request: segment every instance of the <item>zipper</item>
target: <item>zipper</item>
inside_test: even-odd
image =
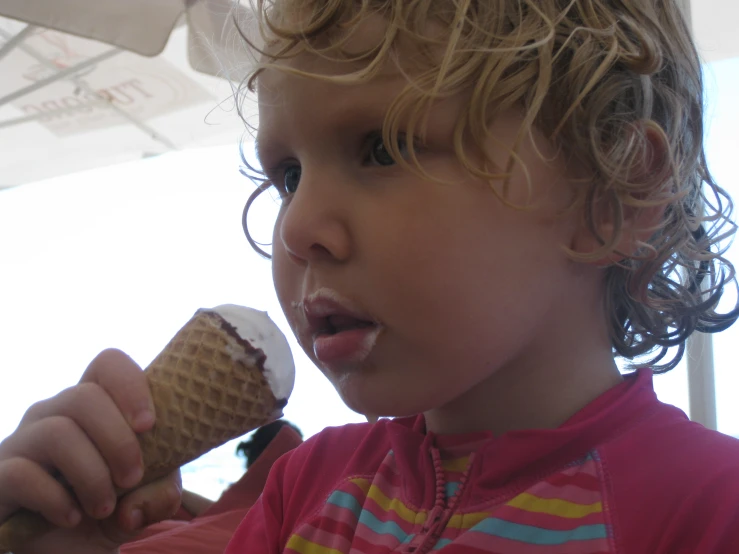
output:
[[[474,453],[470,455],[467,466],[460,479],[460,485],[452,498],[447,501],[445,489],[446,484],[440,454],[437,448],[432,448],[431,452],[434,466],[436,489],[436,497],[434,505],[420,532],[403,552],[415,554],[428,554],[438,543],[448,523],[458,506],[461,496],[465,490],[468,478],[474,459]]]

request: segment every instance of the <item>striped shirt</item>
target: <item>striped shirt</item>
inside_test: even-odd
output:
[[[462,436],[435,436],[427,431],[422,417],[327,429],[276,462],[264,492],[232,539],[226,554],[424,554],[438,552],[450,554],[737,554],[739,545],[739,441],[693,424],[678,409],[659,403],[652,389],[651,372],[643,370],[589,405],[558,429],[519,431],[496,437],[486,433]]]

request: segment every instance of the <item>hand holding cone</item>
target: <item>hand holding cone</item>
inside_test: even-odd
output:
[[[145,371],[154,402],[157,422],[151,430],[138,436],[146,471],[139,486],[153,482],[220,445],[281,417],[294,383],[294,367],[287,340],[265,313],[238,306],[228,305],[209,310],[199,310],[175,336]],[[18,549],[29,540],[53,527],[37,514],[21,509],[0,526],[0,553]],[[119,496],[129,491],[118,491]]]

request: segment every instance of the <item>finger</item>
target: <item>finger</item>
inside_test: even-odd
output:
[[[119,350],[109,349],[100,353],[90,364],[81,379],[81,383],[91,382],[100,385],[112,398],[135,432],[140,433],[148,430],[154,425],[155,411],[151,394],[146,377],[140,367],[127,355]]]
[[[20,432],[11,436],[2,447],[4,456],[22,457],[34,461],[42,466],[58,470],[75,493],[86,513],[93,518],[101,519],[110,515],[115,507],[116,497],[115,490],[107,463],[85,432],[71,419],[61,416],[53,416],[34,423]]]
[[[37,403],[28,410],[21,425],[25,429],[49,419],[62,416],[75,422],[93,442],[109,467],[115,483],[123,489],[131,488],[137,484],[143,475],[143,463],[139,444],[135,434],[110,395],[98,383],[86,382],[63,391],[53,398]],[[40,459],[40,448],[48,438],[41,437],[36,439],[37,449],[31,454],[34,459]],[[19,430],[19,434],[28,436]]]
[[[160,521],[172,518],[180,506],[182,491],[181,476],[179,470],[166,477],[133,491],[120,499],[114,516],[101,523],[101,530],[109,540],[121,544],[130,540],[144,527]]]
[[[58,527],[68,528],[77,525],[82,517],[76,503],[69,492],[42,467],[28,460],[19,458],[10,458],[3,461],[0,465],[0,490],[2,494],[0,498],[0,521],[4,521],[14,512],[21,507],[40,514]]]

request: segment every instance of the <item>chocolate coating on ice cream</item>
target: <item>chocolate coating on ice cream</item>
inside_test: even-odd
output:
[[[255,360],[263,371],[265,376],[276,399],[281,403],[286,404],[294,386],[295,374],[294,362],[287,339],[277,326],[269,317],[268,313],[237,305],[222,305],[211,310],[222,318],[224,322],[223,328],[235,337],[240,344],[244,345],[247,353],[260,351],[265,358]]]

